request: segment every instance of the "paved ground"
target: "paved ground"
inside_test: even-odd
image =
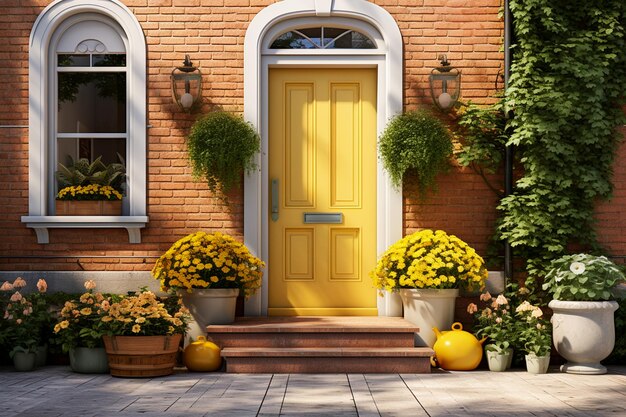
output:
[[[102,375],[84,375],[72,373],[68,367],[50,366],[33,372],[19,373],[7,368],[0,368],[0,416],[50,417],[167,416],[195,417],[204,416],[230,417],[267,416],[331,416],[335,417],[420,416],[620,416],[626,416],[626,366],[610,367],[610,373],[602,376],[586,376],[563,374],[555,370],[543,375],[533,375],[521,370],[498,373],[486,371],[460,372],[434,372],[430,374],[311,374],[273,375],[269,374],[177,373],[171,376],[151,379],[125,379]]]

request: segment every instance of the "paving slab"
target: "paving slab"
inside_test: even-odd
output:
[[[548,374],[534,375],[520,369],[504,372],[481,370],[466,372],[450,372],[435,370],[430,374],[254,374],[192,373],[180,370],[171,376],[155,378],[116,378],[109,375],[88,375],[72,373],[68,367],[50,366],[26,373],[15,372],[9,367],[0,367],[0,417],[158,417],[162,416],[199,417],[209,416],[228,417],[405,417],[490,416],[532,417],[585,417],[626,416],[626,366],[611,366],[607,375],[569,375],[552,368]]]

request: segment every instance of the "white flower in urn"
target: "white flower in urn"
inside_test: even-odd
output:
[[[585,271],[585,264],[581,262],[572,262],[570,266],[570,271],[577,275],[580,275],[584,273]]]

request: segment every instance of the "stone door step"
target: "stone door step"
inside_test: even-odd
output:
[[[434,352],[429,348],[362,348],[320,347],[316,348],[225,348],[221,351],[226,363],[226,372],[241,373],[426,373],[430,372],[430,357]]]
[[[430,348],[414,347],[415,336],[419,328],[404,319],[395,317],[299,317],[286,317],[241,318],[229,325],[212,325],[207,327],[207,336],[222,348],[222,355],[225,360],[227,372],[239,373],[430,373],[430,357],[434,354]]]

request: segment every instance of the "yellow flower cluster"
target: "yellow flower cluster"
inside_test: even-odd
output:
[[[108,333],[119,335],[157,335],[181,333],[185,330],[188,312],[182,305],[177,312],[171,315],[166,308],[164,303],[160,302],[154,293],[150,291],[143,291],[135,295],[124,297],[118,302],[111,303],[107,310],[102,313],[101,320],[105,325]]]
[[[60,200],[122,200],[122,195],[111,186],[104,186],[97,184],[91,184],[86,186],[71,186],[61,189],[58,193],[56,199]]]
[[[201,231],[189,235],[175,242],[170,249],[159,258],[152,270],[152,276],[161,281],[161,289],[165,291],[172,289],[186,290],[190,291],[194,288],[240,288],[246,297],[254,293],[261,285],[263,262],[251,254],[245,245],[231,237],[218,232],[212,233],[206,233]]]
[[[482,288],[487,277],[487,272],[482,258],[468,245],[460,239],[453,235],[449,235],[442,231],[422,230],[406,236],[391,246],[380,258],[374,271],[370,274],[376,287],[382,290],[393,291],[402,288],[418,288],[443,289],[465,287],[469,289],[477,287]]]

